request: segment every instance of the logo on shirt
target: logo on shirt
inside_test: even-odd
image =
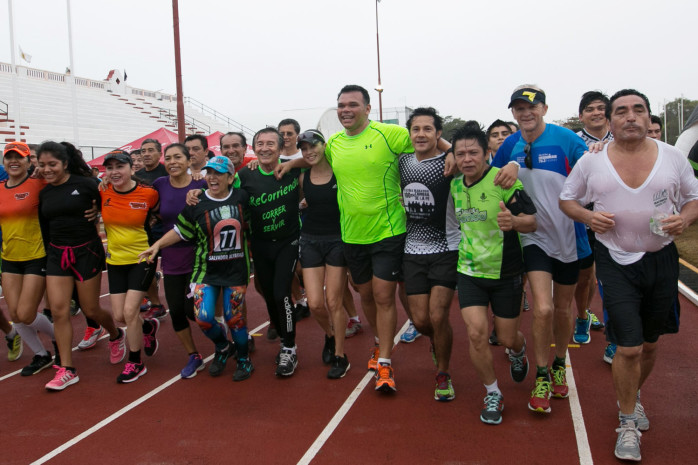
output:
[[[662,190],[657,192],[653,195],[653,199],[654,207],[659,207],[667,202],[668,198],[668,193],[666,189],[662,189]]]
[[[483,202],[487,200],[487,197],[485,193],[483,192],[480,197],[480,201],[484,201]]]
[[[110,204],[111,198],[107,198],[107,199],[103,205],[103,206],[107,207],[105,206],[110,206]]]
[[[16,193],[14,194],[14,198],[17,200],[25,200],[28,196],[29,198],[29,192],[24,192],[26,193]]]
[[[79,191],[76,188],[71,194],[71,196],[78,195],[80,195]]]
[[[147,209],[147,204],[143,202],[130,202],[129,204],[132,209]]]
[[[372,144],[367,144],[369,145],[365,145],[365,149],[367,149],[372,148]]]

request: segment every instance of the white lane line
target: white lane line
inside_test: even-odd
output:
[[[578,393],[571,363],[569,351],[567,351],[567,358],[568,362],[566,375],[569,389],[569,399],[571,414],[573,422],[579,457],[580,465],[593,465],[593,461],[586,429]]]
[[[45,463],[76,444],[119,418],[133,409],[182,379],[179,374],[124,407],[73,438],[30,464],[32,465],[39,465]],[[254,333],[265,327],[269,322],[267,321],[249,332]],[[215,353],[204,359],[205,362],[212,360]]]
[[[359,382],[329,422],[310,447],[299,461],[297,465],[306,465],[310,463],[327,441],[353,405],[356,401],[361,393],[375,376],[373,372],[369,371]],[[398,332],[394,339],[394,346],[397,345],[400,337],[408,327],[410,321],[406,321],[402,328]]]

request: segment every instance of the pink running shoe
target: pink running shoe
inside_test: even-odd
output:
[[[48,390],[59,391],[63,390],[67,387],[78,382],[79,378],[76,372],[69,370],[64,367],[58,367],[56,374],[52,381],[51,381],[44,386]]]
[[[121,362],[124,358],[126,353],[126,344],[125,333],[123,329],[117,328],[120,333],[120,337],[113,341],[109,341],[110,356],[110,360],[111,364],[117,364]]]

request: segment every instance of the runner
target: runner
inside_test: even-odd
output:
[[[39,194],[39,216],[44,244],[47,252],[46,279],[47,295],[53,315],[55,335],[61,362],[53,380],[46,384],[47,390],[61,390],[80,381],[71,356],[73,330],[70,318],[70,301],[74,282],[77,287],[83,312],[107,330],[109,334],[110,362],[116,364],[122,361],[125,355],[125,334],[123,330],[117,329],[111,316],[99,306],[101,278],[105,257],[103,245],[94,223],[85,218],[85,211],[93,206],[100,198],[97,184],[90,177],[90,170],[75,147],[70,144],[49,141],[42,144],[38,152],[39,168],[48,184]]]
[[[128,359],[123,371],[117,378],[117,383],[132,383],[148,372],[141,358],[141,345],[147,357],[154,355],[158,348],[157,334],[160,324],[157,319],[140,318],[140,304],[154,276],[156,266],[146,262],[139,262],[138,253],[148,246],[148,232],[150,219],[153,211],[157,210],[159,199],[157,191],[151,187],[140,184],[134,179],[131,159],[126,152],[116,150],[106,154],[103,162],[109,182],[105,190],[101,192],[101,210],[107,238],[107,250],[106,259],[108,274],[111,307],[115,320],[127,324],[126,334],[129,352]]]
[[[331,168],[325,157],[325,138],[318,130],[307,130],[298,137],[298,144],[307,163],[311,166],[310,170],[301,174],[300,181],[307,205],[301,232],[300,245],[300,259],[310,312],[326,333],[322,356],[323,363],[332,365],[326,377],[336,379],[344,377],[351,366],[344,351],[345,328],[347,324],[347,317],[342,304],[347,276],[347,271],[341,238],[339,208],[337,202],[337,183]]]
[[[204,167],[208,186],[197,205],[185,207],[173,228],[152,246],[138,256],[153,262],[159,251],[183,240],[196,241],[195,258],[192,276],[191,290],[194,300],[194,309],[197,322],[204,333],[215,345],[216,351],[215,358],[221,366],[220,371],[224,369],[227,360],[237,348],[237,367],[233,377],[234,382],[249,378],[254,368],[249,358],[247,326],[242,308],[249,279],[249,260],[244,230],[246,226],[243,218],[244,206],[249,201],[246,192],[232,187],[235,173],[232,162],[224,156],[214,156]],[[215,318],[216,301],[223,300],[223,313],[226,325],[231,331],[235,346],[227,339],[227,331]]]
[[[5,299],[14,329],[34,354],[31,363],[21,370],[21,376],[31,376],[52,365],[54,360],[50,353],[46,350],[37,333],[41,332],[54,339],[54,326],[43,313],[36,313],[45,289],[46,255],[42,239],[38,216],[39,193],[47,183],[42,179],[30,178],[28,172],[30,151],[28,146],[21,142],[12,142],[5,145],[3,165],[10,178],[0,183],[0,226],[3,232],[2,257],[2,278]]]
[[[194,260],[194,245],[183,241],[161,251],[161,264],[164,276],[164,289],[173,328],[189,357],[187,364],[180,372],[181,376],[186,379],[195,377],[198,371],[204,369],[204,362],[194,342],[188,320],[195,321],[193,299],[188,294]],[[164,160],[169,176],[159,178],[152,184],[160,198],[159,214],[162,220],[164,233],[173,229],[178,216],[186,205],[185,201],[187,192],[192,189],[200,189],[207,186],[204,180],[194,181],[188,171],[190,164],[190,155],[186,147],[180,144],[171,144],[165,149]],[[208,368],[210,372],[214,365]],[[214,368],[213,375],[217,374]]]
[[[437,149],[437,143],[441,137],[443,123],[442,119],[433,108],[416,108],[406,122],[414,152],[401,155],[398,162],[404,207],[406,211],[406,237],[403,264],[404,283],[413,324],[420,333],[430,338],[432,355],[437,369],[434,399],[441,401],[449,401],[456,398],[449,373],[449,365],[453,341],[452,330],[449,320],[449,310],[456,286],[459,234],[450,191],[451,176],[444,176],[446,154]]]
[[[470,343],[469,353],[473,364],[487,391],[480,417],[484,423],[497,424],[502,422],[503,398],[495,373],[491,350],[488,344],[488,305],[492,306],[496,332],[500,342],[510,349],[510,375],[517,384],[524,380],[528,372],[528,364],[524,334],[518,329],[521,310],[523,263],[519,233],[529,233],[536,230],[535,207],[518,180],[509,190],[494,186],[494,178],[499,170],[487,164],[487,136],[476,122],[470,121],[456,132],[452,140],[456,162],[461,174],[455,177],[451,184],[451,192],[461,230],[458,263],[458,292],[462,315],[467,326]]]

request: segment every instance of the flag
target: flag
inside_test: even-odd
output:
[[[25,53],[20,46],[19,49],[21,58],[28,63],[31,63],[32,56],[28,54]]]
[[[127,74],[125,68],[124,71],[124,83],[127,79]]]

